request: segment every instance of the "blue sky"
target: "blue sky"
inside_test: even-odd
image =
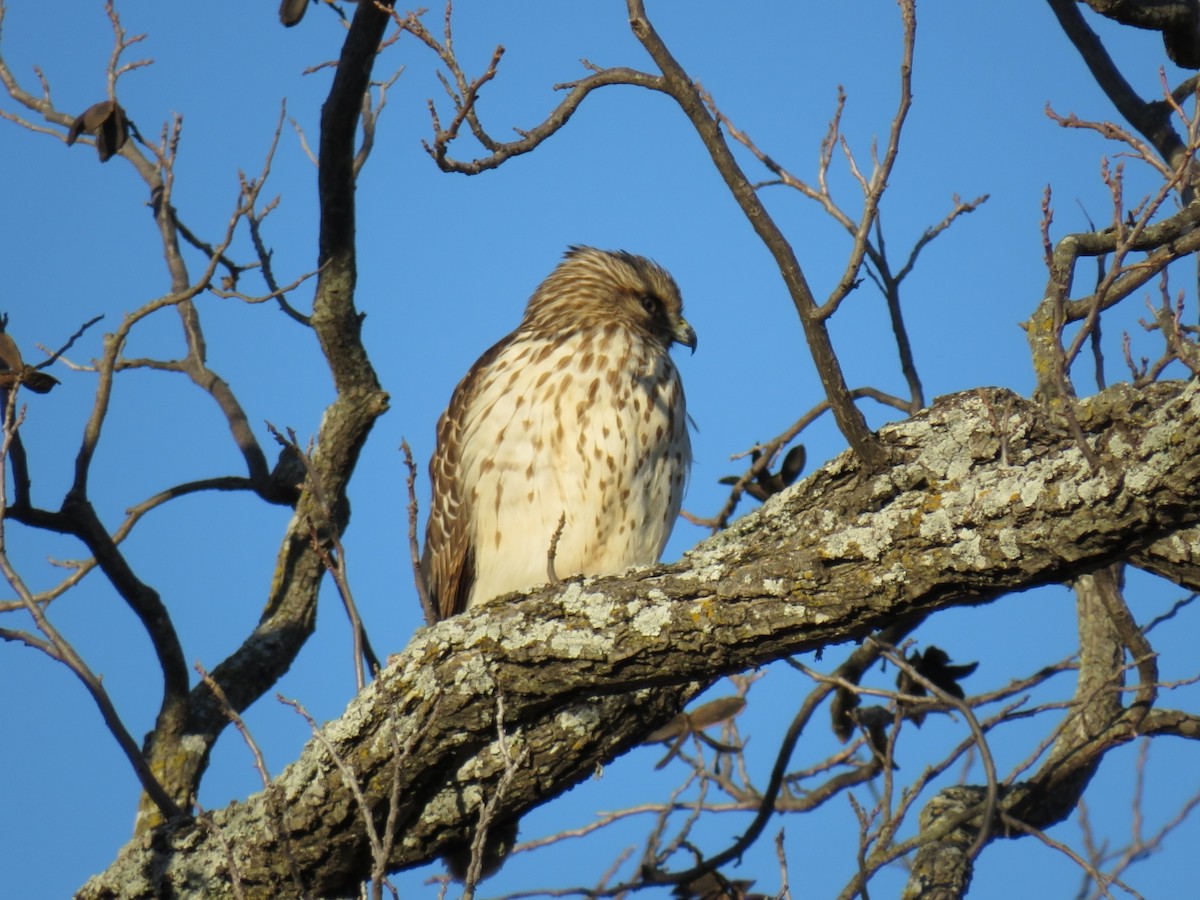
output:
[[[700,340],[697,354],[678,357],[697,431],[687,510],[711,516],[725,499],[718,478],[741,470],[728,457],[783,430],[821,397],[784,284],[679,112],[664,97],[627,87],[596,92],[566,128],[537,151],[477,178],[440,174],[419,145],[429,132],[426,98],[443,104],[432,55],[407,36],[380,60],[377,75],[402,67],[359,188],[359,294],[366,343],[393,403],[365,451],[351,490],[353,517],[346,541],[352,583],[376,649],[397,653],[421,621],[405,553],[404,475],[397,446],[406,437],[425,471],[437,415],[472,360],[518,322],[525,299],[570,243],[625,249],[651,256],[673,272]],[[1106,119],[1111,110],[1042,4],[922,3],[911,113],[883,215],[895,259],[952,207],[951,194],[992,199],[927,248],[903,295],[927,398],[987,384],[1028,392],[1034,383],[1020,321],[1031,313],[1045,285],[1038,222],[1043,187],[1054,186],[1057,236],[1110,216],[1108,195],[1098,177],[1103,141],[1050,123],[1043,107]],[[231,213],[239,170],[258,173],[283,101],[313,143],[329,70],[303,76],[305,67],[335,57],[343,30],[322,8],[290,31],[275,23],[273,1],[185,4],[127,0],[119,6],[127,31],[150,35],[127,58],[152,58],[155,65],[122,78],[118,98],[148,140],[175,111],[185,117],[174,204],[191,230],[215,240]],[[862,159],[895,110],[900,26],[894,2],[850,0],[841,3],[649,4],[659,32],[738,126],[798,175],[812,177],[839,83],[848,93],[843,131]],[[123,315],[170,289],[142,184],[119,158],[100,167],[93,151],[0,123],[0,307],[29,360],[101,312],[107,317],[68,355],[85,364]],[[68,671],[26,649],[0,645],[0,719],[9,724],[0,751],[7,802],[0,811],[0,895],[63,897],[111,860],[131,830],[137,784],[87,696]],[[215,666],[255,623],[265,597],[286,512],[240,496],[193,496],[151,514],[125,546],[133,565],[169,604],[189,660]],[[459,58],[480,72],[497,42],[508,48],[498,78],[483,90],[480,111],[497,137],[537,123],[557,100],[550,86],[585,74],[578,61],[648,68],[619,3],[461,2],[454,11]],[[240,459],[215,408],[178,376],[136,371],[121,378],[97,458],[92,497],[110,526],[134,503],[180,480],[241,472]],[[332,393],[312,336],[272,307],[208,297],[201,302],[213,368],[237,390],[265,444],[265,421],[311,436]],[[982,665],[968,688],[981,691],[1071,653],[1075,639],[1070,595],[1053,587],[934,617],[918,637]],[[60,109],[77,113],[102,97],[112,40],[100,3],[73,4],[70,15],[27,0],[11,0],[0,50],[29,89],[41,65]],[[150,649],[132,615],[94,576],[51,608],[51,618],[101,674],[135,736],[152,726],[159,680]],[[60,503],[95,387],[94,375],[55,368],[63,384],[49,396],[30,398],[24,434],[39,504]],[[316,252],[315,169],[286,125],[266,193],[283,197],[266,230],[281,281],[312,269]],[[322,720],[336,717],[354,692],[348,631],[332,590],[323,597],[318,632],[279,687]],[[594,812],[665,795],[680,773],[652,773],[659,749],[636,751],[524,824],[523,838],[586,823]],[[825,817],[782,818],[795,884],[804,896],[834,895],[852,870],[853,817],[844,803]],[[867,284],[847,301],[832,326],[849,382],[902,393],[903,384],[881,299]],[[982,856],[972,897],[1062,896],[1078,884],[1078,871],[1047,849],[1025,841],[995,844]],[[820,209],[779,187],[764,192],[819,297],[840,278],[848,241]],[[782,724],[773,709],[789,709],[806,688],[794,672],[773,667],[756,687],[742,729],[763,782]],[[246,749],[232,732],[218,743],[200,801],[214,809],[259,787]],[[266,698],[246,716],[275,773],[296,756],[308,733],[295,714]],[[1147,803],[1160,821],[1198,787],[1186,748],[1159,741]],[[80,555],[72,541],[9,527],[10,552],[34,589],[50,587],[63,573],[46,561]],[[1112,754],[1089,799],[1114,843],[1126,833],[1133,750]],[[1162,45],[1154,34],[1100,28],[1131,81],[1146,97],[1157,93]],[[1146,896],[1165,896],[1200,834],[1192,822],[1128,879]],[[648,824],[565,849],[553,864],[587,883]],[[176,356],[182,348],[177,320],[166,312],[136,331],[128,355]],[[1120,332],[1129,328],[1136,355],[1157,353],[1133,306],[1105,327],[1110,380],[1121,379]],[[514,859],[484,893],[574,882],[542,877],[536,855]],[[1195,629],[1194,612],[1157,640],[1165,679],[1189,675],[1183,632]],[[1150,617],[1168,606],[1179,590],[1133,575],[1129,588],[1135,616]],[[805,435],[811,469],[845,449],[831,422],[821,421]],[[959,740],[965,725],[930,723],[917,737],[904,771],[919,771],[921,746]],[[779,873],[768,841],[737,872],[773,892]],[[705,533],[680,521],[665,556],[675,559]],[[831,742],[817,727],[796,760],[819,760]],[[835,161],[833,188],[852,210],[856,188]],[[1028,734],[996,750],[1011,766],[1037,739]],[[720,848],[740,822],[729,816],[712,826],[709,849]],[[401,877],[403,896],[425,896],[427,869]],[[1151,185],[1129,163],[1130,195]],[[894,414],[868,404],[870,422],[880,426]],[[881,875],[880,893],[895,893],[899,875]],[[1167,701],[1196,710],[1195,692]],[[1069,843],[1079,830],[1068,822],[1055,835]]]

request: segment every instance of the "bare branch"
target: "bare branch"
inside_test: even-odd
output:
[[[427,625],[433,625],[440,619],[428,593],[421,565],[421,555],[418,543],[418,506],[415,490],[415,483],[417,476],[417,470],[410,447],[406,440],[402,439],[400,447],[403,454],[407,474],[406,482],[408,501],[407,507],[408,521],[408,542],[414,583]]]
[[[124,725],[109,695],[100,680],[66,639],[50,622],[9,560],[6,539],[7,480],[4,476],[4,463],[19,422],[16,407],[17,391],[8,391],[3,398],[5,404],[3,441],[0,445],[0,571],[21,600],[43,638],[21,637],[7,630],[3,635],[6,639],[18,638],[28,646],[38,649],[65,665],[83,684],[95,702],[107,726],[130,763],[144,790],[153,800],[165,819],[181,817],[185,813],[164,790],[137,744]]]

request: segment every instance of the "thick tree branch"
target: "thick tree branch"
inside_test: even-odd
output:
[[[895,463],[880,473],[846,453],[671,566],[533,591],[426,628],[325,732],[337,755],[351,768],[378,822],[387,815],[394,777],[401,779],[398,841],[391,858],[392,868],[410,867],[463,842],[505,768],[495,734],[496,694],[503,694],[510,753],[530,749],[529,761],[509,785],[497,815],[516,816],[569,788],[672,716],[682,701],[714,678],[793,654],[859,638],[906,616],[993,600],[1007,592],[1080,577],[1200,521],[1200,383],[1157,383],[1140,392],[1120,385],[1079,404],[1078,421],[1102,466],[1094,470],[1070,435],[1051,423],[1036,404],[999,390],[970,392],[945,399],[926,413],[879,433]],[[348,891],[369,873],[370,853],[360,813],[328,752],[313,742],[276,783],[289,806],[289,841],[309,890],[318,896]],[[224,850],[203,825],[178,820],[128,846],[111,868],[83,888],[80,897],[147,897],[213,881],[205,874],[224,870]],[[288,892],[292,876],[278,863],[281,839],[261,795],[212,815],[236,851],[245,897],[271,897]],[[420,730],[424,735],[394,773],[391,751]],[[1133,737],[1119,722],[1095,738],[1098,747]],[[996,409],[1007,409],[1004,440],[996,432]]]
[[[1140,28],[1161,31],[1168,56],[1179,66],[1194,69],[1200,68],[1200,3],[1195,0],[1084,0],[1094,11],[1122,24]]]

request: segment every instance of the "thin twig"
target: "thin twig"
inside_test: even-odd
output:
[[[408,527],[408,542],[414,583],[427,625],[434,625],[438,620],[438,612],[434,607],[427,588],[421,563],[421,554],[418,542],[418,503],[415,490],[415,483],[417,476],[417,470],[410,447],[406,440],[402,439],[400,447],[403,454],[407,475],[406,479]]]
[[[558,547],[566,522],[566,514],[564,510],[561,514],[550,541],[547,552],[547,575],[549,584],[558,584],[560,580],[556,570],[556,560]]]
[[[357,608],[349,582],[345,550],[340,538],[339,529],[332,524],[336,521],[336,514],[323,489],[319,473],[314,464],[311,453],[300,447],[294,431],[289,428],[286,437],[268,422],[268,430],[280,445],[295,454],[304,466],[307,476],[305,483],[316,501],[325,521],[321,523],[308,522],[309,538],[313,550],[332,577],[351,626],[353,650],[353,664],[357,691],[363,690],[367,674],[374,676],[383,667],[374,651]]]

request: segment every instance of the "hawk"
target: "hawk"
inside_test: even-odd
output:
[[[680,509],[691,460],[684,391],[668,350],[674,342],[696,349],[696,333],[683,317],[680,291],[669,273],[647,258],[575,245],[532,295],[518,328],[486,351],[457,386],[437,428],[437,446],[430,463],[432,499],[421,568],[430,602],[442,619],[505,594],[543,584],[557,576],[612,574],[659,559]]]

